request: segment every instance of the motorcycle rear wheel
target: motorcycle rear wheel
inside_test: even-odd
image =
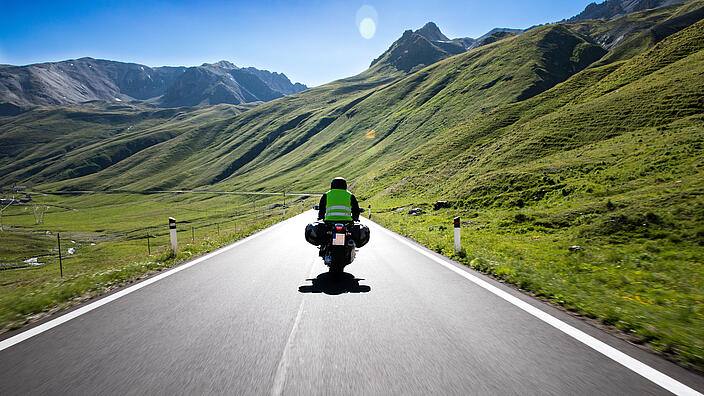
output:
[[[331,264],[328,272],[332,275],[339,275],[343,273],[344,271],[344,265],[336,264]]]

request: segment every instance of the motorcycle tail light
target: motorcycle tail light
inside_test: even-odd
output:
[[[342,231],[343,227],[341,226],[336,226],[336,230],[338,231]]]

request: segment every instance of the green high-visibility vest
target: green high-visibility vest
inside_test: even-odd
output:
[[[340,189],[332,189],[326,193],[326,210],[324,220],[327,221],[353,221],[351,205],[351,197],[352,195],[349,191]]]

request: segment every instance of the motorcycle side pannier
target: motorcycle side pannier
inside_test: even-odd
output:
[[[307,242],[313,245],[318,246],[323,244],[326,234],[326,229],[325,224],[321,221],[308,224],[305,229],[305,238]]]
[[[369,227],[360,223],[355,223],[352,229],[352,237],[355,242],[356,247],[362,247],[368,243],[370,238],[370,232]]]

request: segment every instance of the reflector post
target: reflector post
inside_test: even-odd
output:
[[[460,229],[461,231],[460,224],[460,218],[459,216],[454,218],[454,223],[453,221],[454,229],[454,244],[455,252],[458,253],[461,251],[461,240]]]

